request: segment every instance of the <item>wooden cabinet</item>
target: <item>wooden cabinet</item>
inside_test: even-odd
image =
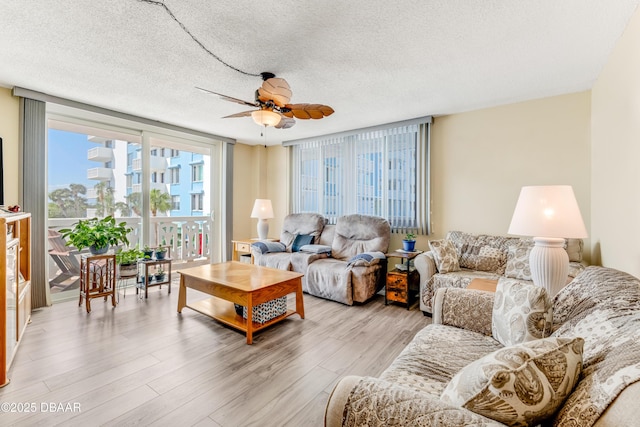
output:
[[[396,269],[388,271],[386,280],[385,301],[385,306],[390,301],[406,304],[408,310],[411,306],[413,293],[419,292],[419,273],[412,267],[411,262],[421,251],[408,252],[397,250],[393,252],[384,255],[388,258],[397,258],[402,260],[402,264],[398,265]]]
[[[5,385],[9,382],[7,372],[15,355],[19,342],[30,319],[31,311],[31,250],[30,246],[31,234],[31,217],[28,213],[12,214],[0,213],[0,344],[1,348],[0,357],[0,387]]]
[[[405,304],[409,310],[412,300],[412,294],[419,285],[419,274],[415,269],[408,273],[405,271],[393,270],[388,272],[386,283],[386,295],[385,302],[392,301]]]

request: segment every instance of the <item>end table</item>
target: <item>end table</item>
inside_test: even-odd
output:
[[[412,302],[411,298],[413,289],[419,288],[419,274],[416,269],[410,269],[410,261],[423,251],[406,252],[402,251],[395,251],[385,254],[386,258],[400,258],[403,265],[406,265],[406,270],[396,268],[392,270],[388,271],[386,279],[385,300],[385,306],[390,301],[406,304],[407,311],[409,310]]]

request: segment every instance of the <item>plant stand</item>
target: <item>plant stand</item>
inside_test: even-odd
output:
[[[83,297],[86,301],[86,309],[89,314],[91,310],[90,299],[103,297],[106,302],[108,296],[111,296],[112,302],[112,306],[116,308],[116,264],[115,255],[100,255],[98,256],[84,255],[81,258],[80,273],[80,287],[79,306],[82,305]]]
[[[136,294],[141,295],[141,291],[144,290],[144,298],[148,298],[148,288],[154,286],[159,286],[160,288],[164,284],[168,285],[168,293],[171,294],[171,259],[166,257],[160,260],[156,259],[152,260],[138,260],[138,273],[136,283]],[[158,280],[154,278],[154,270],[158,267],[165,271],[164,279]]]

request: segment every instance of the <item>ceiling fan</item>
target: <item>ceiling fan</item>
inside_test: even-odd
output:
[[[294,104],[289,103],[292,93],[289,85],[285,79],[275,77],[274,73],[264,72],[260,74],[263,80],[262,86],[255,91],[255,101],[251,102],[232,97],[199,87],[195,88],[206,93],[215,94],[228,101],[257,108],[256,110],[250,110],[223,117],[230,118],[251,116],[258,125],[271,126],[281,129],[291,128],[295,123],[294,117],[298,119],[320,119],[330,115],[335,111],[330,107],[325,105],[304,103]]]

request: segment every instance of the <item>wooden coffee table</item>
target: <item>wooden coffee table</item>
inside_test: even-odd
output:
[[[206,315],[236,329],[246,332],[247,344],[252,344],[253,333],[279,322],[296,313],[304,320],[304,309],[301,278],[304,274],[264,267],[233,261],[206,265],[180,270],[180,285],[177,310],[180,314],[183,308],[187,307]],[[252,321],[253,310],[250,308],[286,295],[296,293],[296,310],[287,310],[285,314],[276,317],[264,323],[257,323]],[[214,297],[187,304],[186,296],[187,288],[196,289]],[[233,302],[247,307],[247,320],[235,313]]]

